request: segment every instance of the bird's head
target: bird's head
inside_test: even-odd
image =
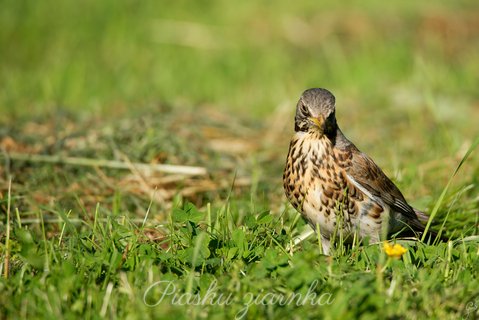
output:
[[[333,94],[326,89],[318,88],[314,88],[304,91],[297,104],[295,120],[295,130],[296,132],[300,131],[305,132],[311,131],[318,132],[322,135],[332,133],[336,131],[337,127],[335,115],[335,98]]]

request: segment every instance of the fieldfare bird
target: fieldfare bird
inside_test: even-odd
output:
[[[424,227],[421,221],[427,221],[427,216],[409,205],[400,191],[371,158],[362,152],[344,136],[337,124],[335,114],[335,96],[326,89],[314,88],[304,91],[297,104],[295,119],[295,133],[291,141],[283,176],[284,189],[287,197],[295,209],[300,212],[313,228],[319,228],[324,253],[329,254],[333,235],[340,233],[346,241],[351,241],[355,233],[360,240],[368,238],[371,244],[406,229],[419,232],[424,231]]]

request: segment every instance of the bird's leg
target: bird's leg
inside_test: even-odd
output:
[[[328,255],[329,257],[330,253],[331,243],[330,239],[322,235],[321,236],[321,242],[323,253],[324,255]]]

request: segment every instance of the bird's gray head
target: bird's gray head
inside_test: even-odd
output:
[[[305,132],[310,131],[316,131],[322,134],[334,133],[337,127],[335,115],[335,98],[333,94],[326,89],[318,88],[314,88],[304,91],[297,104],[295,120],[295,132],[301,131]]]

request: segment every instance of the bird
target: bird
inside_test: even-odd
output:
[[[294,134],[291,140],[283,174],[283,184],[286,197],[292,205],[314,229],[319,229],[323,253],[330,256],[332,240],[340,233],[346,243],[353,241],[355,236],[360,240],[375,243],[385,240],[404,230],[416,233],[424,232],[424,223],[429,219],[425,213],[412,207],[408,203],[399,189],[370,157],[358,149],[352,142],[347,139],[339,127],[336,118],[335,96],[327,89],[313,88],[303,92],[297,104],[294,122]]]

